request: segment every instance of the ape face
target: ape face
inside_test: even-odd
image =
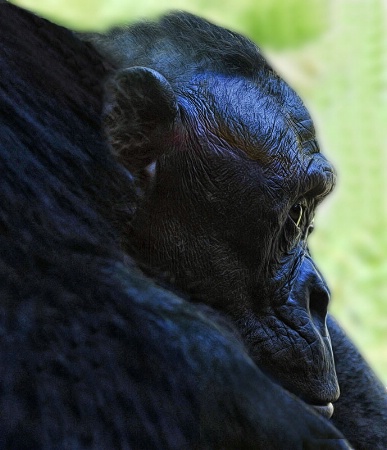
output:
[[[144,193],[128,231],[130,252],[147,267],[155,270],[194,301],[206,303],[223,312],[233,319],[258,366],[277,382],[309,403],[320,406],[320,412],[330,417],[333,402],[338,398],[339,392],[326,320],[329,291],[308,252],[307,238],[312,229],[315,208],[333,188],[335,176],[332,167],[319,152],[311,119],[300,99],[272,70],[254,45],[240,36],[188,16],[175,15],[165,19],[155,28],[142,27],[93,40],[105,56],[114,55],[112,62],[120,69],[108,89],[106,128],[112,149],[132,172],[146,180]]]
[[[307,237],[311,230],[316,206],[332,190],[334,183],[333,168],[319,152],[309,114],[296,94],[282,80],[270,73],[263,86],[251,79],[203,74],[190,80],[189,87],[177,93],[179,112],[173,130],[173,148],[157,160],[153,184],[133,223],[133,241],[145,263],[166,273],[173,283],[197,301],[206,303],[227,313],[235,321],[257,364],[282,385],[312,404],[325,405],[337,399],[338,391],[330,342],[325,322],[330,292],[308,252]]]

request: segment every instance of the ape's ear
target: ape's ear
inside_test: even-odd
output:
[[[133,67],[118,72],[114,78],[107,85],[107,99],[105,111],[105,126],[108,138],[113,151],[127,168],[134,173],[138,172],[148,166],[166,151],[172,144],[175,123],[179,113],[178,105],[174,91],[166,79],[159,73],[151,69],[142,67]]]

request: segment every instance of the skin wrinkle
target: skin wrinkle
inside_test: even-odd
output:
[[[292,334],[289,329],[285,329],[286,334],[286,338],[288,338],[284,341],[290,344],[279,349],[279,350],[271,354],[273,361],[282,361],[284,352],[286,354],[290,352],[293,353],[295,348],[299,346],[300,339],[300,335],[298,333]],[[301,362],[306,359],[312,361],[314,365],[317,363],[322,366],[320,356],[322,355],[317,355],[314,351],[314,347],[317,341],[317,337],[313,342],[309,342],[305,340],[305,344],[303,348],[303,353],[299,356],[293,359],[293,364],[297,366],[297,362]],[[276,331],[279,332],[279,330]],[[280,345],[277,346],[280,347]]]
[[[218,120],[222,115],[216,113],[216,103],[214,95],[208,92],[208,83],[203,83],[197,78],[194,85],[196,90],[205,87],[206,91],[201,94],[207,98],[205,104],[201,102],[199,92],[191,93],[190,98],[197,106],[199,112],[199,127],[205,125],[203,131],[210,141],[216,141],[220,137],[232,147],[244,148],[246,152],[246,142],[251,141],[251,136],[240,139],[245,136],[248,128],[241,121],[235,120],[227,107],[225,115],[227,118],[227,125]],[[287,148],[287,152],[277,152],[276,156],[270,158],[265,161],[260,160],[261,165],[268,167],[270,171],[285,178],[290,179],[295,172],[299,176],[302,172],[304,176],[296,179],[304,178],[308,179],[308,173],[312,164],[315,162],[313,158],[309,159],[307,168],[302,169],[302,162],[300,159],[299,144],[303,139],[297,135],[296,126],[294,121],[290,116],[285,114],[279,109],[276,110],[279,118],[281,113],[285,115],[285,119],[290,126],[283,131],[277,133],[273,131],[264,133],[267,137],[275,136],[282,146]],[[288,144],[284,144],[284,138],[287,134],[289,129],[293,130],[296,140],[291,140]],[[305,119],[301,125],[305,131],[306,123],[312,123],[310,119]],[[262,144],[264,148],[272,143],[266,139]],[[289,187],[289,191],[300,192],[299,188]],[[267,184],[267,189],[272,192],[272,197],[275,190]],[[270,184],[278,183],[277,178],[274,178]],[[282,185],[278,185],[278,192],[282,189]],[[218,147],[214,144],[214,150],[219,151]],[[275,118],[273,126],[278,121]],[[294,155],[292,160],[288,155]],[[232,84],[238,85],[238,81]],[[287,173],[290,169],[293,173]],[[263,122],[267,121],[266,116]],[[313,134],[313,129],[309,134]],[[264,100],[266,97],[260,97]],[[280,135],[284,132],[284,136]],[[247,154],[251,153],[247,150]],[[276,164],[272,164],[275,160]],[[303,184],[307,184],[306,180]]]
[[[310,318],[304,311],[304,310],[298,307],[292,306],[283,307],[278,309],[274,309],[274,313],[276,318],[281,324],[282,327],[286,326],[286,330],[291,330],[301,337],[310,345],[314,343],[319,333],[316,333],[317,330],[314,326],[312,330],[310,328]]]
[[[301,336],[301,334],[295,330],[294,330],[298,336],[304,337],[304,338],[307,343],[307,347],[312,353],[311,360],[314,362],[315,358],[313,354],[313,346],[312,344],[316,342],[316,338],[317,339],[315,334],[313,334],[313,336],[309,341],[306,336]],[[288,337],[292,344],[291,345],[296,348],[297,346],[298,339],[295,339],[297,344],[293,344],[294,340],[291,336],[290,330],[285,329],[285,333]],[[293,266],[294,267],[299,267],[296,260],[295,259]],[[299,360],[304,360],[302,359],[306,356],[301,356],[300,355]],[[310,166],[312,162],[309,162],[309,164],[306,170],[307,171]],[[283,354],[281,350],[275,353],[280,353]],[[291,324],[291,322],[286,324],[289,326],[289,323]],[[273,254],[274,253],[275,255],[275,252],[271,253]],[[304,252],[302,252],[303,256]],[[268,330],[268,334],[269,336],[269,332]]]
[[[277,358],[274,356],[283,353],[287,354],[291,349],[292,359],[292,365],[297,366],[297,362],[304,362],[306,358],[310,362],[309,366],[313,367],[313,373],[315,370],[315,366],[324,366],[322,358],[323,353],[319,350],[316,354],[313,347],[321,343],[316,334],[313,339],[309,339],[293,328],[288,327],[289,323],[281,323],[281,320],[275,315],[268,317],[269,324],[266,324],[265,318],[260,319],[261,326],[259,330],[259,335],[256,331],[246,335],[246,339],[254,344],[252,349],[253,357],[257,364],[261,364],[263,359],[270,358],[271,364],[282,366],[286,358]],[[302,351],[299,355],[300,342],[303,341]],[[255,349],[259,343],[259,354]],[[279,348],[277,352],[273,352],[274,348]],[[273,319],[271,324],[270,319]]]
[[[325,371],[332,366],[331,362],[325,358],[325,353],[321,352],[321,344],[325,347],[330,348],[330,342],[329,338],[322,338],[318,335],[315,335],[315,339],[306,339],[305,336],[299,334],[296,330],[292,330],[286,327],[280,322],[279,327],[275,327],[272,323],[265,327],[265,322],[263,321],[259,336],[255,333],[246,336],[245,339],[253,344],[252,349],[252,355],[255,361],[260,365],[264,362],[274,367],[278,366],[282,366],[287,359],[289,351],[292,357],[287,364],[290,371],[289,362],[292,368],[292,372],[297,373],[296,367],[300,366],[304,366],[303,362],[308,359],[309,363],[303,370],[307,371],[308,376],[312,376],[318,378],[318,373],[330,373]],[[304,341],[301,354],[299,351],[301,341]],[[260,352],[255,351],[258,346]],[[280,350],[274,351],[275,347]],[[275,321],[279,320],[274,316]]]
[[[298,279],[301,268],[302,260],[304,259],[305,251],[299,251],[297,257],[291,257],[292,255],[288,258],[291,262],[291,266],[289,269],[287,263],[281,265],[283,275],[279,278],[284,280],[284,284],[279,286],[277,290],[277,297],[282,299],[283,298],[287,298],[291,293],[292,288],[294,285],[296,280]]]
[[[267,130],[263,134],[266,138],[260,143],[262,149],[268,147],[274,148],[274,144],[280,142],[282,147],[287,148],[286,152],[277,152],[268,159],[262,159],[267,152],[263,151],[260,152],[259,160],[260,164],[269,168],[274,174],[290,179],[296,172],[300,177],[300,173],[304,173],[302,177],[308,179],[310,166],[316,161],[310,156],[318,152],[318,145],[314,138],[311,142],[310,135],[314,135],[314,131],[310,130],[309,135],[305,136],[310,140],[308,141],[304,139],[306,123],[312,123],[310,119],[306,119],[300,124],[303,131],[300,135],[297,131],[297,124],[291,116],[285,111],[277,106],[273,122],[273,128],[280,117],[284,117],[285,121],[288,126],[279,132]],[[234,119],[236,110],[232,109],[226,108],[224,114],[215,114],[216,104],[214,99],[214,95],[204,92],[203,94],[211,100],[206,103],[206,110],[211,109],[212,113],[210,116],[206,115],[205,123],[208,132],[221,137],[233,147],[245,150],[248,155],[253,156],[246,143],[257,140],[250,133],[246,136],[247,128],[243,121]],[[301,160],[301,154],[299,150],[301,144],[304,151],[312,146],[312,151],[307,151],[303,158],[309,159],[307,168],[303,169],[303,164]],[[290,138],[289,142],[285,145],[284,138],[291,129],[294,138]],[[227,117],[227,124],[218,121],[218,117]],[[271,102],[270,107],[263,107],[261,112],[264,113],[265,109],[271,112],[273,105]],[[269,122],[266,115],[264,115],[262,120],[263,124]],[[264,94],[259,94],[262,96],[257,99],[258,104],[260,98],[265,101]],[[238,82],[234,81],[231,85],[230,90],[234,85],[238,86]],[[276,137],[276,141],[271,143],[271,136]],[[224,102],[224,96],[220,96],[220,102]],[[213,89],[216,89],[219,85],[218,81]],[[254,151],[254,159],[258,156]],[[198,92],[196,99],[201,97]],[[238,133],[242,129],[244,134]],[[267,103],[270,98],[266,98]],[[296,191],[291,188],[290,191]],[[214,132],[214,124],[216,127]],[[254,146],[254,149],[259,147]]]

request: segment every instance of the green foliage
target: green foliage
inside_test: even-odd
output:
[[[310,0],[306,1],[294,0],[262,0],[255,2],[249,0],[243,9],[239,8],[238,21],[241,25],[245,34],[247,34],[263,47],[269,48],[282,49],[294,47],[304,43],[321,35],[326,29],[328,22],[328,2],[325,0]]]
[[[322,210],[318,217],[316,233],[313,237],[311,245],[317,260],[331,287],[333,295],[332,310],[342,323],[382,378],[387,384],[387,203],[386,199],[387,163],[385,146],[387,117],[386,98],[387,69],[386,50],[387,42],[385,4],[380,0],[357,1],[339,0],[332,5],[331,15],[332,21],[328,33],[313,47],[315,64],[320,67],[315,76],[314,85],[306,89],[299,85],[301,93],[313,110],[318,123],[325,153],[334,161],[338,171],[339,180],[333,200],[328,210]]]
[[[56,23],[78,30],[103,30],[113,25],[126,23],[139,17],[156,14],[164,9],[157,0],[128,1],[124,0],[12,0],[10,2],[35,12],[40,15]]]
[[[286,0],[261,0],[257,2],[250,0],[239,0],[236,4],[234,0],[171,0],[143,0],[138,2],[126,0],[11,0],[16,4],[36,12],[53,21],[75,29],[102,30],[114,25],[125,23],[143,17],[151,17],[172,9],[182,9],[204,16],[218,24],[236,29],[249,35],[262,45],[266,45],[270,47],[281,48],[297,45],[319,35],[326,25],[327,11],[327,5],[326,0]]]

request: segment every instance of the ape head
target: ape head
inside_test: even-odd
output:
[[[332,190],[335,180],[334,170],[319,151],[312,122],[300,98],[272,69],[255,46],[245,38],[190,15],[171,14],[156,24],[141,24],[125,30],[115,30],[106,36],[89,38],[117,69],[108,88],[106,127],[112,148],[127,168],[141,180],[142,194],[128,232],[130,250],[145,265],[158,271],[194,301],[206,303],[224,312],[234,320],[257,365],[278,383],[310,404],[320,406],[319,411],[329,417],[339,394],[326,318],[330,292],[308,251],[307,238],[313,228],[313,219],[316,207]]]

